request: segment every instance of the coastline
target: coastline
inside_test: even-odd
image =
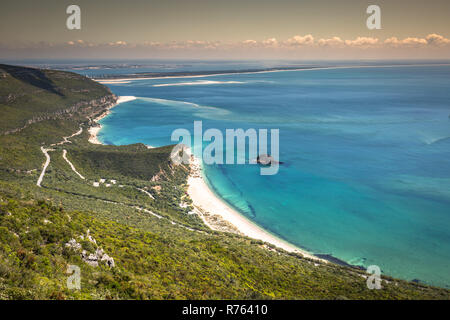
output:
[[[322,262],[328,262],[327,260],[320,258],[285,241],[270,233],[245,217],[233,208],[211,190],[204,178],[202,174],[201,161],[191,155],[190,167],[191,165],[191,173],[188,178],[188,191],[189,196],[193,202],[194,210],[210,228],[217,231],[230,231],[223,228],[223,222],[230,225],[242,235],[271,244],[288,252],[301,254],[305,257]],[[215,222],[208,221],[205,216],[212,216]]]
[[[215,231],[230,232],[240,234],[256,240],[260,240],[282,249],[288,252],[301,254],[302,256],[324,263],[328,263],[327,260],[314,255],[270,233],[245,217],[233,208],[212,191],[202,175],[203,170],[200,160],[191,155],[190,167],[191,171],[187,181],[188,185],[188,194],[193,202],[194,211],[203,221],[208,227]],[[89,142],[95,144],[103,144],[98,139],[98,134],[102,127],[98,122],[105,117],[110,114],[110,110],[119,104],[137,99],[135,96],[120,96],[114,105],[108,108],[108,110],[93,120],[95,124],[89,128],[88,132],[90,133]],[[191,154],[189,148],[187,149],[188,154]],[[147,146],[147,148],[153,148],[153,146]],[[270,250],[274,249],[265,246]]]
[[[93,118],[94,125],[89,128],[88,131],[90,134],[88,141],[93,144],[102,144],[98,139],[98,134],[102,128],[101,124],[97,123],[99,121],[105,117],[110,114],[110,110],[116,106],[122,103],[135,100],[138,99],[134,96],[119,96],[118,99],[115,104],[114,104],[108,108],[106,112],[102,113],[101,115],[94,119]]]
[[[264,70],[252,71],[245,71],[225,72],[198,74],[196,73],[191,75],[187,74],[181,75],[161,75],[145,76],[139,77],[141,76],[124,75],[124,77],[110,78],[93,78],[91,79],[101,84],[126,84],[132,81],[159,79],[170,79],[193,78],[200,78],[231,75],[242,74],[258,74],[265,73],[288,72],[308,71],[317,70],[325,70],[348,69],[373,68],[383,68],[406,67],[424,67],[431,66],[428,64],[401,64],[397,65],[366,65],[344,66],[334,66],[312,67],[297,68]],[[444,64],[432,64],[432,66],[449,66],[450,64]]]

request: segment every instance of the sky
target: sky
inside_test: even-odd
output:
[[[0,5],[0,58],[197,58],[204,59],[227,58],[231,59],[248,58],[326,59],[381,58],[450,58],[450,1],[446,0],[338,0],[153,0],[1,0]],[[81,30],[67,30],[66,21],[69,16],[66,12],[67,6],[77,4],[81,10]],[[381,29],[368,30],[366,23],[369,14],[365,11],[369,5],[378,5],[381,10]]]

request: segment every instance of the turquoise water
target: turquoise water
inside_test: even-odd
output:
[[[274,234],[314,253],[329,254],[351,264],[362,266],[378,265],[384,274],[409,280],[418,279],[427,283],[446,287],[450,286],[450,105],[450,66],[411,67],[356,68],[227,75],[210,77],[142,80],[109,86],[116,95],[133,95],[140,99],[122,104],[101,121],[103,129],[98,137],[104,142],[117,145],[141,142],[154,146],[171,145],[170,135],[177,128],[193,129],[193,120],[202,120],[204,129],[249,128],[280,128],[280,160],[284,162],[276,176],[261,176],[256,165],[214,165],[205,167],[205,173],[215,192],[250,219]],[[211,83],[197,81],[216,81]]]

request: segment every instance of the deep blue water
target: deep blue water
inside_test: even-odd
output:
[[[142,80],[109,86],[116,95],[132,95],[140,98],[114,108],[111,115],[101,121],[104,127],[100,134],[102,142],[119,145],[140,142],[155,146],[169,145],[172,131],[177,128],[186,128],[192,131],[194,120],[202,120],[204,129],[249,128],[280,128],[280,160],[284,162],[276,176],[261,176],[257,165],[217,165],[205,167],[205,174],[215,191],[248,218],[280,237],[315,253],[330,254],[351,264],[363,266],[378,265],[384,274],[409,280],[417,279],[439,286],[450,287],[450,112],[450,66],[415,66],[318,70],[251,74],[238,74],[215,77]],[[161,84],[207,81],[236,82],[197,85],[155,86]]]

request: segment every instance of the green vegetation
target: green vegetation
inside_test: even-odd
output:
[[[328,264],[314,266],[313,262],[290,255],[279,255],[261,247],[259,242],[227,235],[205,234],[189,231],[180,232],[176,226],[166,225],[164,231],[145,231],[119,223],[95,218],[81,212],[67,212],[60,206],[53,206],[46,202],[22,201],[3,199],[0,206],[0,298],[7,299],[232,299],[294,299],[397,298],[448,298],[448,291],[390,279],[390,284],[383,282],[383,290],[368,290],[364,279],[359,271]],[[79,240],[81,235],[85,235],[88,229],[99,245],[115,259],[116,267],[112,269],[104,265],[92,268],[83,262],[75,250],[66,248],[65,244],[72,238]],[[68,263],[81,267],[81,290],[68,290],[66,284]],[[94,251],[96,246],[91,244],[90,252]],[[83,248],[89,247],[83,242]]]
[[[1,132],[17,129],[27,125],[31,121],[40,121],[44,119],[68,117],[80,117],[107,100],[111,101],[111,92],[105,87],[80,75],[67,72],[19,67],[0,64],[0,124]]]
[[[270,245],[231,233],[217,232],[206,227],[198,216],[190,214],[191,206],[183,207],[179,203],[191,204],[186,194],[186,184],[189,168],[182,165],[176,166],[170,162],[171,146],[148,150],[144,145],[114,146],[93,145],[87,142],[87,129],[92,117],[105,111],[115,98],[107,89],[83,77],[69,73],[0,66],[0,115],[5,115],[11,121],[0,122],[0,188],[0,299],[286,299],[448,299],[450,291],[385,277],[380,290],[368,290],[362,270],[313,261],[296,254],[290,254],[281,250],[267,250]],[[64,245],[74,238],[89,253],[93,253],[99,246],[116,262],[112,269],[101,263],[95,268],[82,260],[81,253]],[[81,290],[69,290],[66,285],[68,264],[81,267]],[[40,149],[41,145],[49,150],[51,160],[40,188],[36,186],[45,158]],[[71,143],[49,146],[78,131],[81,126],[82,133],[70,139]],[[85,179],[81,179],[71,168],[62,155],[67,150],[67,157]],[[97,240],[97,245],[80,238],[88,231]],[[46,114],[38,120],[27,124],[37,114]],[[60,113],[58,108],[71,109],[70,113]],[[78,106],[81,100],[84,107],[71,108],[72,104]],[[89,103],[102,97],[102,103]],[[8,98],[12,91],[17,98]],[[27,100],[36,103],[26,105]]]
[[[91,80],[79,75],[67,72],[35,69],[4,65],[0,65],[0,167],[19,170],[30,170],[40,168],[42,154],[39,148],[42,144],[48,145],[62,140],[62,136],[67,136],[76,131],[80,123],[88,123],[90,118],[101,113],[115,101],[115,96],[105,87]]]

